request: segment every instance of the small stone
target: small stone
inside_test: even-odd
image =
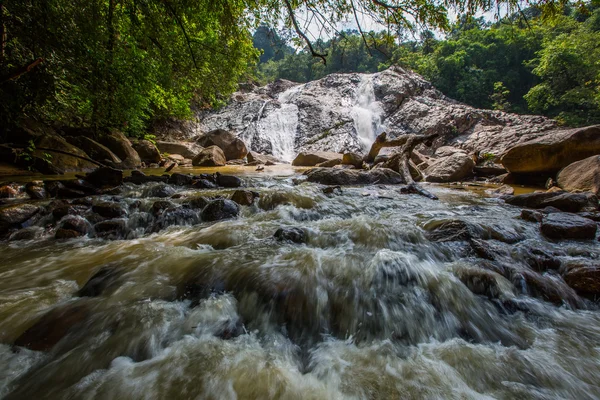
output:
[[[92,210],[96,213],[103,217],[108,218],[118,218],[123,216],[127,214],[126,210],[117,202],[102,202],[96,204],[92,206]]]
[[[282,227],[277,230],[274,235],[275,238],[280,241],[287,241],[295,243],[306,243],[308,239],[306,233],[303,229],[296,227]]]

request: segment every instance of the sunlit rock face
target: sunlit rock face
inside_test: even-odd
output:
[[[220,109],[200,112],[194,127],[187,130],[188,138],[195,138],[214,129],[220,128],[229,130],[241,137],[253,151],[273,155],[288,162],[300,151],[364,152],[378,135],[385,130],[392,137],[408,133],[427,133],[438,132],[442,135],[433,147],[450,144],[471,152],[479,152],[500,155],[512,146],[547,134],[557,129],[554,122],[544,117],[519,115],[496,111],[476,109],[448,98],[417,73],[394,67],[381,72],[372,74],[333,74],[316,81],[300,84],[281,80],[263,87],[256,87],[233,94],[228,105]]]

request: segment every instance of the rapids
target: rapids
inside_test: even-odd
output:
[[[531,248],[557,253],[564,259],[599,258],[597,242],[550,242],[541,237],[536,225],[517,218],[521,210],[485,195],[482,191],[430,185],[426,188],[441,198],[438,202],[415,195],[400,194],[395,186],[351,187],[326,195],[319,185],[291,182],[301,171],[277,166],[264,175],[240,167],[246,187],[261,193],[258,202],[242,209],[240,218],[209,224],[187,215],[150,234],[143,229],[148,222],[147,210],[156,199],[146,198],[147,186],[127,185],[118,199],[125,205],[139,200],[142,205],[128,213],[128,223],[135,233],[130,240],[75,239],[60,241],[48,238],[0,243],[0,398],[13,399],[556,399],[600,399],[600,313],[591,301],[575,307],[567,300],[553,304],[532,296],[526,283],[513,281],[486,269],[492,293],[474,290],[463,277],[485,265],[460,241],[430,241],[426,231],[444,221],[460,219],[476,226],[486,241],[504,250],[505,263],[519,270],[527,268],[522,255]],[[11,345],[20,335],[50,311],[58,313],[64,335],[45,352]],[[118,271],[98,296],[85,297],[77,291],[103,266]],[[307,244],[277,242],[272,236],[279,227],[301,227],[307,232]],[[233,189],[203,190],[177,188],[179,195],[230,195]]]

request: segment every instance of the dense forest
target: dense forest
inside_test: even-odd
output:
[[[443,38],[437,38],[431,30],[422,31],[418,39],[403,40],[384,32],[360,32],[356,30],[339,32],[329,40],[315,43],[320,51],[328,54],[326,62],[312,56],[308,48],[297,51],[274,30],[262,25],[254,35],[254,45],[263,51],[255,74],[262,83],[281,78],[301,82],[317,79],[334,72],[375,72],[395,64],[409,68],[423,75],[447,96],[476,107],[497,109],[511,112],[543,114],[557,119],[561,123],[574,126],[600,123],[600,2],[583,8],[565,7],[562,14],[550,19],[543,19],[539,9],[529,8],[493,23],[481,18],[462,16],[451,25]]]
[[[490,10],[491,2],[453,0],[444,5],[429,0],[393,1],[320,1],[314,4],[287,0],[272,2],[164,0],[5,0],[0,3],[0,128],[4,130],[25,118],[36,118],[62,126],[116,128],[132,136],[143,136],[154,121],[166,118],[187,118],[193,115],[193,108],[221,106],[241,82],[256,81],[263,83],[279,78],[303,82],[334,72],[372,72],[397,64],[413,69],[431,81],[448,96],[475,106],[545,114],[571,126],[600,122],[600,13],[597,0],[584,6],[559,8],[560,2],[543,2],[543,13],[533,7],[492,25],[480,18],[462,17],[452,24],[448,19],[447,6],[462,15],[471,15],[477,10]],[[307,24],[315,19],[323,28],[358,14],[389,28],[386,32],[338,32],[329,39],[309,38]],[[502,3],[517,11],[518,5],[510,0]],[[275,31],[267,26],[280,26],[283,21],[283,30]]]

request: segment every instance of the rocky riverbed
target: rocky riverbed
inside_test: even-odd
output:
[[[1,212],[2,230],[0,275],[0,398],[59,398],[316,398],[320,399],[431,398],[599,398],[600,288],[600,255],[598,237],[598,199],[592,194],[574,194],[558,191],[511,195],[494,192],[499,186],[423,185],[438,200],[424,197],[395,182],[327,186],[309,181],[311,172],[287,166],[272,166],[256,172],[254,167],[178,169],[168,173],[93,173],[57,186],[55,198],[29,199],[35,187],[48,190],[49,183],[15,187],[20,196],[6,200]]]

